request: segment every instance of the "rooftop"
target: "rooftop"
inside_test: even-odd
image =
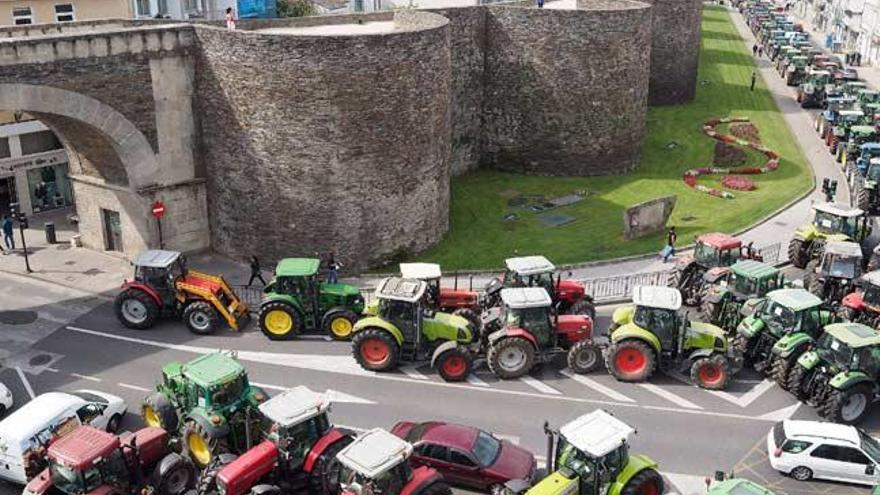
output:
[[[307,420],[317,416],[329,410],[331,403],[329,399],[322,394],[318,394],[303,386],[298,386],[273,397],[259,406],[260,412],[270,420],[283,427],[299,424]]]
[[[818,203],[813,205],[814,210],[828,213],[833,215],[847,218],[851,218],[861,216],[864,212],[860,209],[851,207],[846,205],[834,203]]]
[[[518,257],[505,260],[507,270],[522,275],[530,275],[547,273],[555,270],[555,266],[545,256],[529,256],[525,257]]]
[[[393,434],[380,428],[376,428],[360,435],[350,444],[338,453],[337,458],[344,466],[370,479],[374,479],[409,458],[413,449],[412,445]]]
[[[320,265],[320,260],[312,258],[284,258],[277,264],[275,272],[276,276],[283,277],[295,277],[310,276],[316,274]]]
[[[552,301],[549,295],[545,289],[541,287],[530,287],[526,288],[506,288],[501,290],[501,298],[505,305],[513,309],[521,309],[541,307],[548,307],[552,305]]]
[[[618,448],[623,443],[628,441],[631,435],[635,433],[635,429],[603,410],[597,410],[582,416],[560,428],[561,435],[578,449],[596,458],[601,457]]]
[[[723,233],[709,233],[698,236],[698,242],[708,245],[720,250],[736,249],[740,247],[742,243],[739,239]]]
[[[821,305],[823,301],[813,294],[802,288],[793,288],[789,289],[779,289],[768,293],[767,297],[771,300],[779,304],[796,312],[800,311]]]
[[[825,326],[824,331],[852,348],[857,348],[880,345],[880,333],[868,326],[857,323],[848,322],[844,323],[837,323]]]
[[[776,276],[780,270],[773,266],[757,261],[749,259],[745,259],[736,262],[735,264],[731,266],[731,271],[738,275],[748,277],[761,279],[769,277]]]
[[[417,302],[422,296],[426,288],[426,283],[420,280],[395,277],[387,277],[380,282],[376,289],[375,293],[378,298],[383,299],[398,300],[408,302]]]
[[[166,268],[176,261],[179,257],[180,253],[175,251],[159,250],[149,250],[142,253],[134,259],[133,264],[136,266],[140,266],[154,268]]]
[[[246,372],[240,363],[229,355],[221,352],[216,352],[203,355],[185,364],[182,369],[182,373],[197,384],[204,387],[210,387],[230,381],[239,375]]]
[[[825,253],[844,256],[861,257],[862,253],[860,245],[854,242],[845,241],[828,240],[824,249]]]
[[[70,433],[58,439],[51,444],[48,450],[48,457],[58,463],[78,470],[82,470],[91,466],[95,459],[106,456],[120,446],[117,435],[88,426],[81,426]]]
[[[673,310],[677,310],[681,308],[682,300],[680,291],[674,288],[658,286],[637,285],[633,289],[633,301],[634,305]]]
[[[401,276],[404,278],[408,278],[422,280],[431,280],[441,278],[442,274],[440,265],[435,263],[400,263],[399,267]]]

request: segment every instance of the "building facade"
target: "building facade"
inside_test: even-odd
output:
[[[79,21],[108,18],[131,18],[133,12],[130,0],[0,0],[0,25],[21,25]]]

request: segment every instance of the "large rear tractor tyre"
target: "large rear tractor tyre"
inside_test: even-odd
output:
[[[743,364],[751,364],[751,357],[749,354],[749,347],[750,339],[736,332],[730,340],[730,346],[735,353],[743,357]]]
[[[264,335],[274,341],[290,340],[296,337],[302,330],[303,324],[303,320],[298,310],[292,306],[283,302],[277,301],[264,303],[260,308],[259,317],[259,322],[260,328]]]
[[[857,184],[855,198],[856,196],[856,206],[860,209],[867,212],[871,210],[870,194],[869,190],[863,187],[860,180]]]
[[[187,420],[182,433],[183,445],[183,449],[185,453],[200,470],[209,466],[216,456],[221,453],[226,451],[225,445],[223,439],[214,437],[199,423],[194,420]]]
[[[345,341],[350,340],[354,325],[358,320],[358,315],[354,312],[350,310],[337,310],[326,313],[322,321],[322,328],[325,333],[335,340],[340,341]]]
[[[700,307],[702,316],[705,321],[710,323],[717,324],[717,319],[718,321],[720,315],[718,313],[721,306],[721,302],[717,302],[719,303],[708,301],[704,297]]]
[[[392,334],[382,329],[376,328],[368,328],[356,333],[352,339],[352,349],[355,360],[365,369],[372,371],[389,371],[397,368],[399,360],[400,347]]]
[[[337,454],[345,447],[350,444],[354,439],[350,436],[345,436],[329,446],[322,453],[315,462],[309,477],[309,493],[312,495],[335,494],[340,492],[339,488],[340,474],[342,466],[337,458]]]
[[[722,355],[715,355],[698,359],[692,364],[690,372],[691,380],[701,388],[709,390],[723,390],[728,386],[731,376],[727,359]]]
[[[214,307],[207,301],[196,301],[188,304],[184,310],[182,317],[189,330],[193,333],[199,335],[209,335],[214,333],[218,327],[220,318],[218,313]]]
[[[641,382],[647,380],[654,372],[657,365],[657,359],[653,349],[645,342],[633,339],[627,339],[612,345],[608,348],[605,361],[607,370],[617,379],[624,382]]]
[[[592,372],[598,369],[602,364],[602,353],[598,346],[590,340],[582,340],[571,347],[567,354],[567,363],[569,368],[576,373],[580,374],[584,374]]]
[[[465,381],[470,374],[473,368],[473,357],[466,347],[457,347],[442,353],[437,359],[435,364],[437,371],[444,380],[448,382],[458,382]]]
[[[121,292],[115,299],[114,306],[117,319],[125,326],[129,328],[142,330],[147,329],[153,326],[160,313],[160,308],[155,299],[143,290],[133,288],[129,288]]]
[[[595,305],[587,300],[582,300],[573,304],[566,312],[567,314],[584,315],[589,316],[591,320],[595,322],[596,312]]]
[[[507,337],[499,340],[489,347],[487,358],[488,367],[495,376],[502,379],[515,379],[525,375],[529,372],[534,364],[535,356],[535,348],[530,342],[523,338],[515,337]]]
[[[857,424],[866,416],[871,406],[873,399],[873,392],[867,384],[859,384],[846,389],[836,389],[832,390],[824,404],[820,404],[820,413],[827,419],[832,422],[852,425]]]
[[[150,427],[154,427],[161,428],[171,433],[176,432],[179,425],[177,413],[171,403],[164,394],[157,392],[153,392],[144,399],[141,408],[141,414],[145,424]]]
[[[446,482],[438,480],[427,485],[419,488],[412,492],[411,491],[412,495],[452,495],[452,491],[450,487]]]
[[[156,489],[157,495],[181,495],[194,486],[196,481],[197,473],[192,463],[184,457],[176,453],[170,453],[161,459],[153,474],[152,484]]]
[[[664,482],[662,476],[655,470],[647,467],[635,475],[630,479],[620,492],[621,495],[662,495],[665,493],[664,488]]]
[[[471,309],[467,308],[460,308],[453,311],[453,314],[464,318],[468,320],[471,326],[473,336],[476,338],[480,335],[480,331],[482,330],[482,320],[479,314],[475,311]]]
[[[803,387],[809,370],[796,363],[791,369],[787,378],[785,389],[794,395],[798,399],[802,401],[807,400],[807,394]]]
[[[788,251],[789,260],[796,268],[805,268],[809,260],[809,254],[807,245],[802,239],[792,239],[789,244]]]
[[[768,367],[768,376],[775,381],[780,388],[789,392],[789,377],[800,353],[794,352],[787,357],[783,357],[778,355],[773,355],[769,366]]]

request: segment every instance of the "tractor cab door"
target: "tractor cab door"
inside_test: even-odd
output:
[[[627,457],[626,445],[624,444],[607,454],[596,462],[597,467],[599,484],[599,493],[608,493],[611,486],[616,480],[618,475],[622,470]]]
[[[798,332],[804,332],[814,336],[820,333],[825,323],[822,317],[822,311],[821,307],[815,307],[802,312],[799,325],[795,326],[793,331]]]
[[[858,369],[863,372],[876,381],[880,380],[880,346],[871,346],[860,349],[857,354],[858,360]]]
[[[304,295],[302,303],[305,311],[310,314],[306,315],[307,321],[310,320],[313,327],[317,327],[320,323],[320,318],[321,314],[320,307],[320,284],[315,274],[304,279]]]
[[[683,333],[686,327],[687,322],[677,316],[676,311],[664,309],[654,308],[652,314],[653,325],[649,328],[656,336],[660,342],[662,351],[673,351],[677,350],[678,342],[684,339],[679,338],[679,333]]]
[[[150,267],[137,267],[136,280],[140,281],[152,288],[158,293],[164,305],[169,306],[174,306],[176,289],[175,286],[176,278],[173,271],[162,268]]]
[[[390,322],[400,329],[406,342],[417,342],[421,320],[421,316],[418,305],[409,302],[394,300],[389,300],[385,303],[388,305],[386,314],[383,316]]]
[[[553,342],[554,328],[550,313],[544,308],[530,308],[528,309],[518,310],[521,314],[521,325],[534,336],[538,344],[539,348],[546,348],[551,347],[556,343]]]

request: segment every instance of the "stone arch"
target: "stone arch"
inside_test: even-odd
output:
[[[20,110],[38,115],[56,115],[80,122],[93,128],[110,142],[126,172],[129,186],[135,191],[155,183],[160,170],[158,158],[146,137],[123,115],[111,107],[93,98],[74,92],[49,86],[25,84],[9,83],[0,85],[0,108]]]

